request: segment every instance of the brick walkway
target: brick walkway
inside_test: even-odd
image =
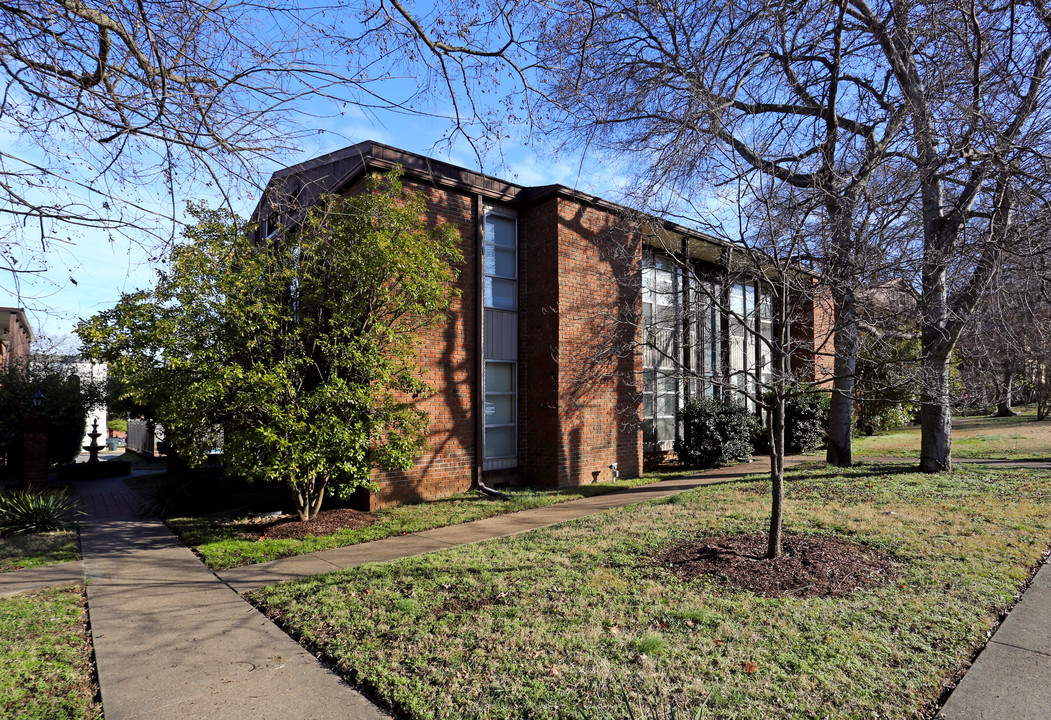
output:
[[[77,484],[77,496],[80,501],[82,509],[91,522],[106,520],[131,519],[138,519],[144,498],[141,494],[128,487],[123,476],[96,480],[82,481]]]

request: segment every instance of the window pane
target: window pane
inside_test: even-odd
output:
[[[486,294],[486,306],[501,309],[514,310],[516,306],[516,282],[513,280],[509,280],[487,277],[485,281]]]
[[[516,278],[515,255],[515,250],[506,248],[486,245],[486,273],[490,275],[495,275],[508,278]]]
[[[651,419],[644,419],[642,426],[643,436],[644,442],[652,443],[657,441],[656,430],[654,426],[654,421]]]
[[[484,454],[485,458],[507,457],[511,457],[516,454],[515,431],[515,427],[502,427],[500,428],[487,428],[485,431],[485,450]]]
[[[487,393],[515,392],[514,379],[514,363],[485,362],[485,389]]]
[[[487,395],[485,403],[485,425],[493,425],[514,424],[516,420],[515,417],[515,397],[512,395]]]
[[[670,441],[675,439],[675,423],[674,419],[666,418],[658,418],[655,422],[657,441]]]
[[[734,284],[731,289],[730,308],[733,313],[743,316],[745,314],[744,285]]]
[[[677,310],[674,305],[662,305],[658,304],[655,323],[668,328],[673,328],[678,332],[678,327],[677,322],[680,318],[678,316]]]
[[[658,417],[674,417],[676,413],[676,396],[671,394],[657,396],[657,413]]]
[[[656,302],[659,304],[673,304],[675,300],[674,291],[674,276],[672,272],[658,269],[656,272]]]
[[[675,394],[677,387],[677,381],[674,376],[661,373],[657,378],[657,392],[663,394],[668,393]]]
[[[485,240],[499,246],[515,249],[516,244],[515,231],[516,220],[492,214],[487,214],[485,222]]]
[[[485,274],[511,278],[516,277],[515,256],[515,250],[486,244],[485,247]]]

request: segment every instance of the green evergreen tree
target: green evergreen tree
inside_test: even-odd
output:
[[[229,471],[252,479],[285,484],[291,489],[297,513],[304,521],[316,516],[327,491],[345,496],[359,488],[370,488],[372,468],[409,469],[422,450],[429,419],[411,401],[429,391],[415,360],[420,334],[443,318],[455,294],[455,268],[461,260],[455,229],[446,224],[427,228],[423,199],[403,191],[399,171],[381,178],[372,178],[363,193],[351,197],[327,196],[271,238],[255,241],[247,223],[226,212],[191,208],[199,222],[186,231],[186,242],[177,247],[154,289],[125,296],[117,306],[81,324],[77,331],[92,356],[108,361],[131,403],[145,407],[165,428],[172,446],[185,458],[195,458],[216,445],[215,432],[221,428],[224,459]]]

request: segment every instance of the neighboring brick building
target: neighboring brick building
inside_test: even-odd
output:
[[[35,340],[24,311],[20,308],[6,307],[0,307],[0,366],[7,366],[17,363],[24,363],[28,361],[31,343]]]
[[[668,450],[675,432],[674,411],[691,392],[717,392],[728,384],[749,388],[767,360],[752,331],[769,334],[773,324],[758,284],[730,279],[719,263],[732,246],[681,226],[648,218],[633,221],[626,208],[562,186],[525,187],[374,142],[364,142],[275,173],[254,215],[264,238],[273,229],[286,197],[301,207],[314,202],[321,193],[356,193],[366,173],[402,166],[404,186],[426,196],[429,222],[451,222],[459,231],[464,259],[457,282],[460,293],[447,320],[422,340],[419,361],[436,393],[418,404],[432,418],[428,447],[413,471],[374,473],[379,489],[369,500],[371,507],[444,496],[468,489],[477,478],[489,485],[505,482],[546,487],[572,486],[610,478],[615,465],[622,477],[641,473],[644,450]],[[682,248],[710,285],[756,324],[748,331],[691,290],[662,247]],[[678,330],[682,320],[667,319],[683,297],[697,309],[688,329]],[[813,329],[829,323],[806,321],[812,345]],[[682,380],[681,366],[693,368],[691,381]],[[812,363],[812,358],[797,354],[794,363]]]

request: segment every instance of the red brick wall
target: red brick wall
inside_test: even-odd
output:
[[[540,487],[585,484],[612,476],[608,466],[616,461],[622,476],[635,476],[642,470],[638,406],[641,359],[634,347],[634,325],[639,309],[637,274],[640,245],[625,232],[616,230],[613,215],[565,199],[553,198],[521,212],[519,220],[519,481]],[[472,406],[477,358],[475,344],[476,321],[475,236],[473,197],[406,182],[429,198],[429,222],[453,222],[460,230],[464,260],[457,283],[461,293],[447,323],[436,328],[421,342],[420,363],[436,393],[417,405],[432,417],[427,448],[416,467],[406,472],[373,472],[379,490],[367,499],[371,508],[444,496],[469,489],[475,460],[475,421]],[[506,471],[486,475],[489,482],[510,479]]]
[[[553,197],[519,213],[519,467],[517,473],[504,471],[485,476],[490,481],[515,480],[537,486],[572,486],[610,478],[609,464],[616,462],[621,476],[637,476],[642,470],[642,442],[640,429],[641,361],[637,331],[641,307],[639,276],[642,243],[609,212],[563,197]],[[477,361],[477,305],[475,196],[406,180],[406,187],[423,193],[428,199],[428,222],[451,222],[459,231],[464,259],[456,284],[460,291],[448,318],[421,339],[419,361],[435,394],[416,402],[431,418],[427,449],[410,472],[373,472],[379,490],[364,501],[370,508],[442,497],[469,489],[475,467],[476,431],[474,405]],[[810,347],[823,341],[832,328],[829,306],[819,297],[816,322],[794,324],[808,337]],[[793,363],[816,364],[809,352],[800,354]],[[818,370],[831,365],[818,357]]]
[[[374,471],[372,476],[379,489],[368,496],[367,504],[372,509],[394,504],[439,498],[467,490],[471,486],[475,444],[475,418],[472,411],[472,398],[476,374],[476,297],[474,196],[405,180],[406,188],[423,194],[427,201],[427,221],[431,224],[446,222],[456,226],[461,239],[460,247],[464,260],[460,267],[456,285],[461,294],[454,302],[447,321],[441,321],[420,340],[418,359],[426,380],[435,391],[431,396],[417,401],[416,405],[430,416],[430,425],[427,446],[417,465],[410,471]]]
[[[559,299],[558,198],[550,199],[522,213],[519,219],[519,300],[519,446],[520,480],[531,485],[554,486],[558,485],[559,450],[559,418],[558,413],[559,391]]]
[[[834,313],[830,294],[826,288],[819,288],[815,278],[814,283],[815,288],[810,297],[800,298],[796,303],[795,315],[791,318],[790,327],[793,339],[794,350],[792,358],[792,368],[806,381],[816,381],[823,385],[831,385],[831,379],[834,375]]]
[[[558,278],[558,341],[559,347],[557,485],[562,486],[583,484],[612,477],[608,466],[616,461],[621,476],[637,476],[642,469],[642,449],[639,419],[641,364],[636,335],[641,299],[638,279],[642,245],[611,213],[564,198],[559,199]]]
[[[835,357],[834,340],[834,329],[835,325],[833,305],[831,295],[827,288],[821,288],[816,293],[813,304],[814,341],[815,347],[814,363],[815,379],[824,385],[831,386],[834,375],[834,361]]]

